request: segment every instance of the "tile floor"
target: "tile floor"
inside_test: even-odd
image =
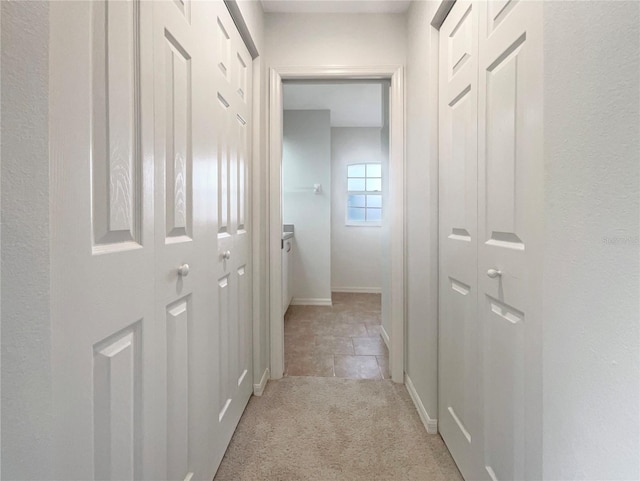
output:
[[[299,306],[291,306],[285,316],[285,376],[304,376],[333,377],[353,379],[389,379],[388,350],[380,335],[381,325],[381,295],[374,294],[332,293],[333,307]]]

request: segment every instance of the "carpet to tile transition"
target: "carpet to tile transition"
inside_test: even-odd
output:
[[[381,480],[450,481],[462,480],[440,436],[427,434],[404,386],[388,381],[381,381],[307,377],[289,377],[269,383],[262,397],[252,397],[236,431],[215,478],[216,481],[265,480],[291,481],[302,480],[330,481]]]

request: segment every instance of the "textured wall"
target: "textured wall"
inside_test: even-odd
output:
[[[269,66],[307,66],[346,65],[350,66],[365,65],[403,65],[405,61],[405,16],[400,14],[289,14],[270,13],[265,15],[265,41]]]
[[[2,128],[2,276],[1,280],[2,304],[2,371],[1,376],[2,390],[2,479],[50,479],[51,421],[51,376],[50,273],[48,100],[49,6],[47,2],[1,2],[2,13],[1,94]]]
[[[436,420],[438,413],[437,397],[438,313],[438,137],[437,121],[438,79],[438,33],[429,25],[438,4],[437,2],[413,2],[407,15],[407,58],[406,99],[407,117],[406,130],[407,266],[407,372],[430,417]]]
[[[639,407],[640,366],[639,345],[639,264],[640,70],[640,2],[545,2],[544,47],[545,89],[544,93],[545,159],[545,187],[544,332],[543,414],[544,418],[544,480],[640,480]]]

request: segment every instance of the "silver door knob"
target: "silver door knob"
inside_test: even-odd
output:
[[[493,269],[489,269],[487,272],[488,277],[493,278],[494,278],[498,277],[502,275],[502,272],[499,270]]]
[[[178,275],[184,277],[188,276],[190,269],[189,265],[185,263],[178,268]]]
[[[231,252],[228,250],[222,254],[222,258],[225,260],[229,260],[231,256]]]

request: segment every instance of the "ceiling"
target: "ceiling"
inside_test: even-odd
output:
[[[381,13],[404,13],[408,8],[410,4],[410,0],[261,0],[265,12],[270,13]]]
[[[382,84],[373,82],[363,83],[304,83],[285,83],[283,89],[283,105],[285,110],[331,110],[331,127],[383,127],[382,100]]]

